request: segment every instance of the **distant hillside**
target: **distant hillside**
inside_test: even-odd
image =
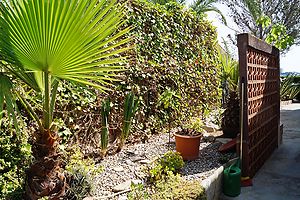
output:
[[[283,72],[279,75],[282,76],[286,76],[290,74],[294,74],[300,76],[300,73],[298,72]]]

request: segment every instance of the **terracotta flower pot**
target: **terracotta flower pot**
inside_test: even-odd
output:
[[[176,147],[176,151],[180,153],[184,160],[194,160],[198,158],[199,154],[199,149],[201,137],[202,135],[193,136],[189,136],[177,134],[174,134],[175,138]]]

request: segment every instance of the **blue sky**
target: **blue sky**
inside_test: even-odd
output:
[[[232,28],[231,29],[227,27],[221,23],[221,21],[219,17],[216,13],[210,12],[208,13],[208,17],[209,19],[217,28],[219,42],[222,41],[222,37],[226,39],[229,33],[230,34],[234,35],[235,32],[232,30],[233,29],[237,29],[236,26],[228,14],[228,9],[225,5],[219,4],[217,4],[217,6],[222,12],[225,17],[226,17],[228,26]],[[280,66],[283,72],[300,72],[300,46],[294,46],[296,45],[292,46],[290,51],[285,55],[281,55],[280,60]],[[187,0],[187,4],[189,4],[194,0]],[[237,52],[237,49],[234,51]]]

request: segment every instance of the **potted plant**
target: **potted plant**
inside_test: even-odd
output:
[[[176,151],[180,153],[184,160],[193,160],[197,159],[199,155],[199,151],[200,143],[203,131],[205,130],[201,127],[203,127],[203,123],[201,119],[199,118],[194,118],[191,123],[190,123],[179,128],[179,129],[175,134],[174,132],[176,147]]]

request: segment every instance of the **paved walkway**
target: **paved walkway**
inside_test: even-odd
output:
[[[221,199],[224,200],[291,200],[300,200],[300,103],[296,104],[291,104],[286,106],[282,106],[281,115],[281,121],[284,125],[283,143],[273,154],[256,175],[253,180],[253,187],[243,187],[241,193],[238,197],[232,198],[222,195]]]

